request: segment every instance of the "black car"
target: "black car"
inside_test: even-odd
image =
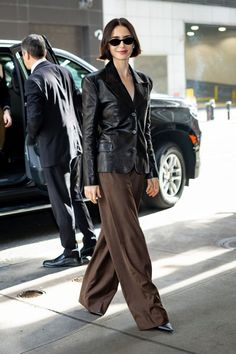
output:
[[[19,42],[6,40],[0,40],[0,75],[4,76],[10,93],[13,122],[12,127],[5,129],[0,123],[0,216],[15,212],[32,210],[40,208],[50,207],[47,195],[47,191],[37,152],[37,146],[33,147],[27,146],[26,121],[24,90],[24,82],[29,74],[24,66]],[[189,180],[198,177],[200,161],[199,154],[201,135],[197,118],[197,110],[183,99],[161,95],[153,95],[151,101],[152,132],[153,144],[159,170],[160,192],[156,198],[148,198],[144,196],[143,201],[145,205],[163,209],[174,206],[181,196],[185,185],[189,185]],[[85,61],[69,52],[60,49],[52,48],[48,45],[48,60],[58,63],[71,71],[76,85],[80,90],[82,77],[97,69]]]

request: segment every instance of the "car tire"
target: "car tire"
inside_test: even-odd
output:
[[[177,203],[181,196],[186,182],[186,170],[183,155],[181,151],[176,144],[170,143],[166,143],[156,149],[156,159],[157,165],[159,172],[159,179],[160,189],[158,194],[156,197],[152,198],[145,195],[143,201],[145,206],[158,209],[166,209],[172,207]]]

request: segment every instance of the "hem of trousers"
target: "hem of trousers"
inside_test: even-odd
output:
[[[149,326],[139,326],[137,323],[137,325],[139,329],[139,330],[143,331],[147,330],[151,330],[157,328],[157,327],[165,324],[170,320],[167,320],[161,323],[156,324]]]

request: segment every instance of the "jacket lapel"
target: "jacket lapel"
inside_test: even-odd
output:
[[[123,84],[117,71],[112,61],[110,61],[106,66],[104,71],[102,72],[103,78],[109,88],[115,96],[125,104],[133,107],[134,103],[136,106],[143,103],[143,101],[148,99],[148,82],[143,81],[141,77],[139,76],[137,72],[130,67],[130,70],[133,76],[134,81],[135,89],[134,101],[133,102],[128,92]]]
[[[118,73],[112,61],[111,61],[106,65],[104,73],[104,78],[103,78],[106,83],[106,84],[115,96],[125,104],[128,105],[132,104],[132,100],[130,96],[122,82]]]
[[[143,81],[136,71],[131,68],[130,69],[133,75],[135,88],[135,98],[134,96],[135,104],[136,106],[142,103],[143,103],[143,101],[148,99],[149,94],[148,89],[149,87],[148,82]]]

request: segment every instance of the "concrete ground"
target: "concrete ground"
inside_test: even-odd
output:
[[[61,251],[57,235],[53,234],[49,237],[37,237],[29,242],[27,239],[16,241],[7,246],[3,244],[0,253],[0,354],[40,353],[45,354],[166,354],[188,353],[209,354],[236,354],[236,252],[236,192],[235,183],[236,161],[235,136],[236,128],[236,116],[229,121],[219,114],[219,119],[206,123],[202,115],[201,126],[203,133],[201,174],[185,191],[181,200],[175,207],[161,212],[143,211],[140,215],[140,222],[145,234],[153,266],[153,280],[160,292],[163,301],[175,330],[173,334],[152,330],[148,331],[139,331],[127,307],[120,288],[106,314],[100,318],[90,314],[77,302],[82,279],[86,266],[62,270],[44,269],[41,265],[44,259],[57,256]],[[22,291],[35,289],[44,292],[41,296],[30,298],[19,297]],[[99,234],[99,224],[95,232]]]

